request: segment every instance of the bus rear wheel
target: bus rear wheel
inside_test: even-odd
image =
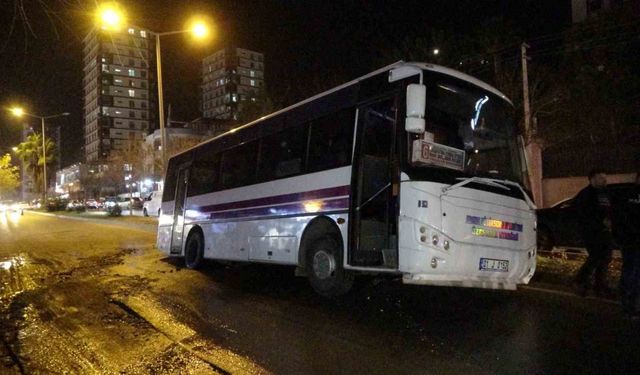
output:
[[[309,281],[314,290],[323,297],[336,297],[346,294],[352,288],[354,281],[354,275],[343,268],[343,253],[337,241],[330,237],[323,237],[314,241],[306,255],[305,266]]]
[[[201,267],[204,261],[203,255],[204,245],[204,239],[202,233],[199,231],[194,231],[188,236],[187,241],[185,247],[185,255],[184,253],[185,266],[190,269],[197,269]]]

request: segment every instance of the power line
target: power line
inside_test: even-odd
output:
[[[588,32],[599,31],[604,33],[608,33],[614,30],[630,26],[640,25],[640,20],[634,20],[629,22],[616,24],[603,27],[599,24],[589,24],[577,29],[572,29],[556,33],[552,33],[526,39],[527,43],[532,44],[540,41],[547,43],[561,39],[572,34],[578,34]],[[460,58],[461,61],[479,59],[484,60],[492,57],[510,49],[517,49],[520,44],[511,44],[493,51],[482,53],[476,53],[464,55]],[[616,42],[618,37],[634,34],[640,35],[640,32],[636,30],[630,30],[620,34],[608,36],[603,38],[589,39],[580,43],[612,39]],[[529,56],[541,56],[553,54],[553,53],[540,54],[543,52],[558,50],[565,50],[565,46],[556,46],[552,47],[547,47],[540,50],[533,48],[534,52]],[[507,62],[519,59],[519,56],[515,55],[504,59],[496,60],[499,62]],[[485,67],[480,67],[481,71]]]

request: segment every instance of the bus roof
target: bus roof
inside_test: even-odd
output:
[[[371,77],[384,73],[393,69],[404,67],[412,67],[435,72],[451,76],[465,81],[494,94],[506,101],[512,105],[511,100],[501,92],[492,86],[480,80],[469,75],[450,68],[433,64],[421,62],[406,62],[401,60],[397,62],[384,67],[324,92],[320,93],[294,104],[235,128],[212,138],[204,141],[192,147],[174,155],[170,158],[183,154],[201,146],[202,145],[213,141],[244,128],[249,127],[262,121],[286,112],[310,102],[358,83]]]
[[[472,84],[490,92],[496,95],[506,101],[512,105],[513,104],[509,98],[499,90],[492,86],[474,77],[459,71],[449,68],[442,66],[426,63],[420,63],[422,62],[415,63],[405,63],[408,65],[412,65],[418,67],[422,69],[436,72],[451,76],[468,82]]]

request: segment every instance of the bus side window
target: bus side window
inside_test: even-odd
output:
[[[216,154],[212,152],[206,152],[208,148],[204,148],[204,152],[197,156],[193,164],[190,176],[191,181],[188,189],[187,196],[191,196],[205,194],[212,192],[219,189],[220,181],[219,182],[220,154]]]
[[[307,140],[307,126],[297,126],[297,127],[273,134],[261,140],[260,157],[258,171],[258,181],[266,181],[298,174],[302,172]]]
[[[162,200],[164,202],[173,201],[175,197],[175,191],[177,175],[176,160],[172,158],[169,162],[165,178]]]
[[[223,151],[221,161],[222,165],[221,172],[221,176],[222,188],[227,189],[240,186],[249,185],[256,182],[256,167],[257,161],[258,141],[254,141]]]
[[[311,125],[308,160],[308,172],[313,172],[345,166],[351,164],[351,156],[353,140],[354,122],[354,109],[350,108],[313,121]]]

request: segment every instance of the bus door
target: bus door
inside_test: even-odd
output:
[[[398,261],[397,240],[397,221],[396,206],[397,194],[394,194],[393,183],[393,166],[392,160],[396,118],[396,102],[392,97],[362,107],[358,109],[357,143],[355,155],[353,185],[352,210],[353,214],[350,253],[350,265],[355,266],[397,268]]]
[[[173,222],[170,252],[172,254],[180,254],[182,250],[183,236],[185,205],[185,200],[187,191],[189,176],[189,165],[182,165],[178,171],[176,184],[173,215]]]

